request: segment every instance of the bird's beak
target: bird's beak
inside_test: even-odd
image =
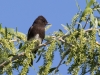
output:
[[[48,25],[52,25],[49,23],[45,24]]]

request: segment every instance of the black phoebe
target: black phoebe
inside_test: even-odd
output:
[[[30,28],[29,27],[28,33],[27,40],[36,39],[38,39],[41,44],[45,36],[45,26],[48,24],[49,25],[46,19],[42,16],[38,16],[35,20]],[[35,49],[34,54],[36,54],[37,50],[36,51]],[[33,63],[33,59],[31,62],[31,66]]]

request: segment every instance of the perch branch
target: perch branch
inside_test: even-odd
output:
[[[14,56],[13,58],[9,59],[9,61],[4,61],[4,62],[0,64],[0,69],[1,69],[6,65],[15,60],[20,58],[20,57],[25,55],[25,52],[23,52],[19,54]],[[47,42],[45,43],[40,45],[34,49],[32,50],[34,50],[47,45],[51,43],[52,42]]]

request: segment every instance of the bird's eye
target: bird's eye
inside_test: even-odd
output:
[[[45,22],[45,20],[42,21]]]

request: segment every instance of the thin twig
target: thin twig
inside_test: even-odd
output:
[[[90,18],[90,15],[86,21],[85,25],[84,26],[83,28],[84,30]]]
[[[57,71],[65,57],[66,57],[67,54],[69,54],[70,50],[69,48],[64,54],[58,65],[55,70],[56,73]]]
[[[57,71],[65,57],[67,56],[65,55],[68,55],[70,51],[70,48],[67,50],[66,51],[63,56],[58,65],[56,68],[55,72],[57,72]],[[74,46],[74,45],[68,44],[70,47],[75,47]]]
[[[16,42],[17,40],[18,39],[15,39],[11,40],[8,41],[12,42]]]
[[[93,28],[92,28],[85,30],[85,32],[88,32],[93,30]],[[98,28],[94,30],[96,30],[96,31],[100,30],[100,28]]]
[[[100,43],[96,42],[96,44],[100,46]]]

